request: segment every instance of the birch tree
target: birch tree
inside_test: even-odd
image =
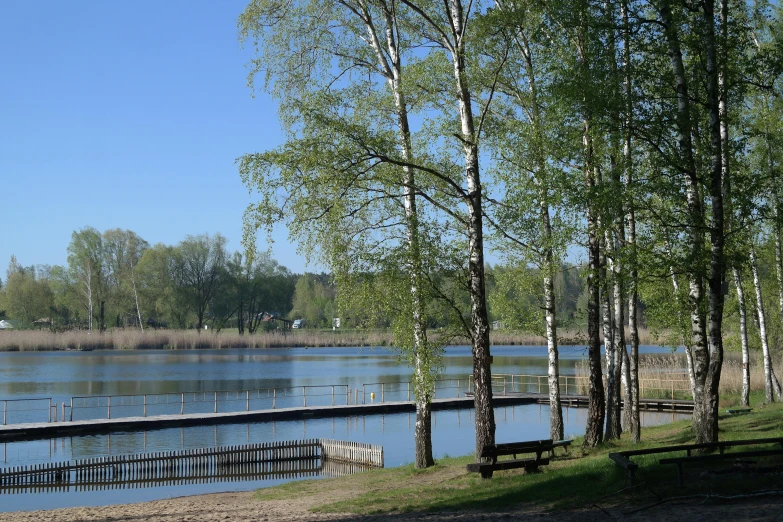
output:
[[[416,178],[428,169],[416,165],[409,114],[412,82],[408,78],[412,38],[400,19],[406,7],[395,1],[302,2],[290,5],[281,17],[278,2],[252,1],[240,19],[240,35],[264,46],[263,58],[268,81],[283,103],[281,109],[289,127],[287,146],[274,153],[243,156],[239,168],[248,186],[262,189],[264,203],[248,210],[246,217],[249,231],[277,220],[286,221],[293,236],[302,241],[304,250],[327,263],[346,286],[373,287],[362,282],[374,273],[388,282],[402,266],[407,282],[406,306],[397,309],[396,345],[408,355],[414,368],[414,387],[416,394],[416,467],[432,466],[431,425],[431,403],[435,373],[438,367],[439,346],[427,339],[424,299],[426,262],[422,254],[423,223],[417,193],[421,184]],[[320,143],[320,133],[330,133],[335,138],[329,143]],[[296,94],[301,101],[287,104],[283,97]],[[360,297],[362,293],[345,287],[342,294]],[[299,35],[293,40],[294,58],[289,55],[292,35]],[[277,199],[277,190],[286,195]],[[259,71],[258,62],[251,75]]]

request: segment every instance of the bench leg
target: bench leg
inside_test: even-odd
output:
[[[491,479],[493,475],[493,471],[491,469],[489,470],[482,470],[480,473],[482,479]]]
[[[683,474],[682,463],[678,463],[677,466],[678,484],[680,487],[683,486]]]

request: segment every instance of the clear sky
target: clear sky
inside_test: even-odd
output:
[[[116,227],[133,230],[150,243],[175,244],[189,234],[220,233],[228,237],[230,250],[241,249],[242,213],[252,199],[239,179],[235,161],[241,154],[273,148],[282,141],[275,103],[260,91],[254,99],[246,83],[246,63],[251,55],[237,40],[236,20],[246,0],[72,0],[3,0],[0,4],[0,278],[5,278],[5,265],[14,253],[21,264],[65,264],[71,232],[89,225],[102,231]],[[296,272],[305,270],[305,262],[288,242],[286,231],[279,231],[273,249],[274,258]]]

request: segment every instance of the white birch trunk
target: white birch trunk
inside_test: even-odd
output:
[[[142,315],[140,309],[137,289],[135,281],[135,277],[133,274],[133,269],[131,269],[131,277],[135,303],[140,329],[142,332],[144,331],[142,319]]]
[[[626,218],[627,226],[627,241],[631,258],[629,275],[628,300],[628,321],[631,352],[624,370],[624,378],[629,381],[630,394],[626,393],[626,401],[630,398],[630,403],[626,403],[626,410],[630,412],[629,419],[632,443],[638,443],[641,439],[641,430],[639,406],[639,384],[638,380],[639,340],[637,317],[637,306],[638,292],[637,288],[638,278],[636,252],[636,229],[634,201],[632,192],[633,184],[632,132],[633,118],[633,101],[631,63],[631,49],[630,26],[628,16],[628,0],[622,0],[621,5],[621,16],[623,32],[623,43],[622,60],[624,72],[624,96],[625,124],[623,144],[623,154],[625,174],[625,182],[628,189],[627,210]],[[628,357],[627,350],[624,357]]]
[[[420,469],[434,465],[432,449],[431,428],[431,392],[433,368],[427,339],[421,291],[421,260],[417,203],[415,193],[415,175],[413,169],[406,165],[402,168],[403,174],[402,182],[406,237],[408,252],[407,268],[409,272],[411,303],[411,320],[413,331],[415,369],[414,374],[414,387],[416,403],[415,442],[415,466]],[[385,54],[382,49],[382,45],[369,11],[363,5],[362,17],[380,69],[383,73],[394,99],[400,149],[404,160],[409,163],[413,158],[407,107],[402,84],[402,64],[399,46],[395,31],[396,23],[395,14],[385,3],[382,7],[385,24]]]
[[[774,396],[772,365],[767,335],[766,322],[760,281],[758,273],[757,260],[755,253],[755,248],[751,244],[750,251],[750,260],[756,298],[756,307],[758,316],[759,330],[762,347],[763,363],[765,382],[765,399],[768,404],[774,402]]]
[[[686,357],[686,365],[691,388],[691,394],[695,397],[696,380],[695,379],[693,359],[693,354],[685,335],[683,335],[683,345]],[[678,305],[678,309],[680,309],[679,298],[680,291],[678,282],[673,267],[670,266],[670,277],[672,282],[674,295]],[[683,322],[681,317],[681,323]]]
[[[735,281],[739,306],[740,324],[740,330],[742,357],[742,378],[741,401],[741,406],[749,406],[750,379],[749,362],[749,350],[747,328],[747,317],[744,293],[742,281],[738,268],[736,266],[732,268]]]
[[[543,146],[542,118],[537,94],[536,77],[532,56],[527,36],[519,30],[519,47],[524,60],[531,100],[532,121],[538,145],[537,171],[534,176],[538,192],[540,222],[544,245],[544,300],[548,357],[548,384],[550,411],[550,439],[561,440],[564,436],[564,429],[559,381],[559,357],[557,341],[556,297],[554,287],[555,261],[548,195],[549,188],[546,176],[546,160],[541,150]]]

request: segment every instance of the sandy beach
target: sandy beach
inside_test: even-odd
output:
[[[495,520],[556,521],[577,522],[599,520],[626,520],[644,522],[662,520],[687,520],[691,522],[713,522],[719,520],[780,521],[783,511],[783,496],[775,496],[745,499],[726,503],[694,499],[678,502],[668,502],[628,515],[628,506],[593,506],[571,511],[545,512],[521,506],[513,510],[498,512],[451,512],[362,515],[332,513],[324,514],[309,512],[313,507],[336,499],[332,490],[328,496],[317,495],[291,500],[258,500],[252,492],[224,493],[184,497],[140,503],[97,507],[66,508],[47,511],[0,513],[2,522],[95,522],[99,521],[122,522],[221,522],[232,521],[265,522],[340,521],[353,522],[389,521],[396,522],[419,521],[445,522],[450,521],[488,521]]]

